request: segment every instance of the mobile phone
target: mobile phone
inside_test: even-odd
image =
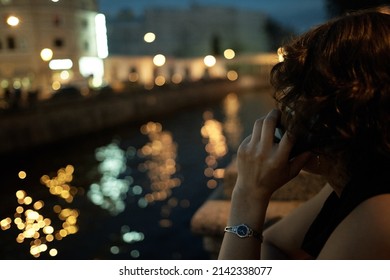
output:
[[[295,144],[290,153],[289,158],[291,159],[295,157],[304,152],[309,150],[311,146],[309,140],[310,139],[297,139],[296,143]],[[280,127],[276,127],[274,135],[274,141],[275,143],[279,143],[281,140],[285,132],[285,130],[284,129]]]

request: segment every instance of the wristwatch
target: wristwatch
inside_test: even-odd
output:
[[[238,237],[242,238],[253,237],[258,240],[262,241],[262,235],[259,233],[250,228],[248,225],[244,224],[238,224],[240,225],[229,226],[225,227],[224,231],[227,232],[236,234]]]

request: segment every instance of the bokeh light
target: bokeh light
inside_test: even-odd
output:
[[[207,166],[204,171],[204,175],[209,179],[207,183],[207,188],[213,189],[217,187],[218,183],[217,178],[219,179],[224,172],[224,169],[217,169],[218,164],[218,160],[227,154],[228,150],[226,139],[223,133],[223,124],[216,120],[213,116],[212,112],[208,111],[204,113],[204,119],[205,121],[203,126],[201,129],[201,134],[204,139],[206,144],[205,149],[208,154],[205,160]]]
[[[19,171],[18,176],[20,179],[25,179],[27,177],[27,173],[24,171]]]
[[[42,60],[45,61],[50,61],[53,57],[53,51],[49,48],[45,48],[41,50],[40,55]]]
[[[211,67],[215,65],[216,63],[216,59],[215,57],[211,55],[207,55],[204,59],[204,63],[207,67]]]
[[[232,70],[231,70],[227,72],[227,78],[231,81],[236,81],[238,78],[238,73],[236,71]]]
[[[158,54],[154,56],[153,61],[154,65],[159,67],[163,66],[166,62],[166,58],[165,56],[161,54]]]
[[[177,170],[176,162],[177,152],[177,145],[173,140],[171,133],[162,130],[162,124],[155,122],[149,122],[141,127],[141,133],[148,136],[150,141],[139,150],[139,156],[146,159],[144,163],[139,165],[139,171],[147,172],[150,182],[150,191],[145,194],[143,198],[138,201],[140,207],[158,201],[162,201],[168,199],[171,195],[172,189],[181,186],[181,180],[174,177]]]
[[[235,56],[236,55],[234,50],[230,49],[226,49],[224,52],[224,56],[225,58],[230,60],[234,58]]]
[[[125,210],[126,206],[125,200],[133,182],[133,179],[130,175],[125,178],[118,178],[128,170],[126,165],[127,157],[133,157],[134,153],[130,147],[127,152],[121,149],[117,143],[113,142],[106,146],[98,148],[95,153],[95,157],[100,163],[98,167],[98,171],[101,175],[100,181],[91,184],[87,194],[90,200],[95,204],[106,210],[113,215],[117,215]]]
[[[12,15],[8,17],[6,21],[8,25],[14,27],[19,25],[20,21],[21,20],[17,17]]]
[[[78,232],[78,221],[79,211],[71,208],[54,205],[52,214],[45,209],[45,202],[42,200],[36,200],[32,197],[24,190],[17,190],[15,194],[18,203],[13,218],[7,217],[0,220],[0,226],[3,231],[8,230],[14,225],[20,232],[16,237],[15,241],[20,244],[27,242],[30,245],[29,252],[34,258],[39,258],[42,253],[48,252],[51,257],[57,256],[58,252],[55,248],[49,248],[49,243],[52,243],[55,239],[60,240],[63,238]],[[41,176],[41,183],[45,185],[49,190],[50,194],[60,197],[70,204],[73,200],[73,196],[77,193],[77,189],[69,185],[73,178],[74,167],[69,165],[64,168],[60,168],[57,172],[57,177],[51,178],[47,175]],[[58,224],[54,225],[51,218],[46,217],[46,213],[50,215],[56,214],[60,223],[58,228]],[[25,176],[25,172],[20,171],[18,175],[21,179]]]
[[[148,43],[151,43],[155,41],[156,37],[156,36],[153,32],[149,32],[145,34],[144,37],[144,41]]]

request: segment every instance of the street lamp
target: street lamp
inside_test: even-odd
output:
[[[15,27],[19,25],[20,21],[18,17],[12,15],[8,17],[6,21],[9,26]]]
[[[234,58],[235,56],[236,55],[234,50],[232,49],[226,49],[224,52],[224,56],[225,58],[230,60]]]
[[[154,56],[153,61],[154,65],[158,67],[162,66],[164,65],[166,61],[166,57],[165,56],[161,54],[158,54]]]
[[[148,43],[151,43],[155,41],[156,37],[156,35],[154,33],[150,32],[149,32],[145,34],[144,37],[144,41]]]
[[[53,51],[49,48],[45,48],[41,50],[40,55],[41,58],[44,63],[43,62],[42,68],[40,72],[40,75],[41,83],[43,87],[43,96],[41,97],[45,98],[49,97],[49,93],[50,91],[48,86],[47,86],[51,81],[51,77],[50,79],[51,72],[47,72],[49,71],[48,65],[46,63],[50,61],[53,57]]]
[[[208,55],[204,57],[204,64],[208,67],[213,67],[216,63],[216,59],[215,57],[211,55]]]
[[[47,62],[51,60],[53,56],[53,52],[52,50],[48,48],[45,48],[41,50],[40,55],[42,60]]]

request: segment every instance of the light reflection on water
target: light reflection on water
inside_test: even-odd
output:
[[[235,93],[231,93],[224,99],[223,106],[225,117],[225,123],[223,123],[214,118],[213,112],[209,111],[204,112],[203,116],[204,120],[204,124],[201,130],[201,134],[204,140],[205,146],[205,150],[208,154],[205,160],[206,166],[203,174],[209,179],[207,183],[207,187],[214,190],[218,185],[218,179],[223,179],[225,170],[222,168],[218,168],[218,160],[224,157],[229,151],[229,147],[235,150],[238,146],[241,140],[242,128],[238,114],[240,106],[238,98]]]
[[[241,142],[243,135],[244,130],[242,124],[239,114],[241,105],[238,97],[236,93],[231,93],[226,96],[223,102],[223,108],[225,116],[224,126],[223,127],[223,131],[226,136],[228,144],[231,150],[235,151],[238,147]]]
[[[113,215],[117,215],[125,210],[126,206],[125,200],[129,193],[134,196],[141,196],[138,200],[138,207],[143,208],[156,201],[163,201],[170,197],[172,188],[178,187],[181,183],[180,179],[173,177],[176,173],[176,167],[177,145],[173,140],[171,133],[163,130],[161,124],[157,122],[149,122],[142,126],[140,130],[142,134],[148,136],[149,141],[141,148],[137,151],[134,147],[130,147],[125,151],[121,149],[117,143],[111,143],[107,146],[97,148],[95,157],[100,163],[98,169],[101,176],[100,182],[92,184],[88,192],[89,199],[95,204],[100,206],[108,211]],[[131,175],[131,168],[127,166],[127,161],[136,158],[144,160],[137,167],[138,171],[146,174],[149,179],[148,186],[133,185],[134,179]],[[128,174],[122,180],[118,177]]]
[[[173,215],[194,205],[189,196],[175,195],[174,190],[188,187],[188,183],[184,182],[181,167],[178,161],[179,144],[173,132],[164,128],[162,122],[150,121],[139,127],[139,132],[147,139],[139,145],[111,139],[106,145],[101,145],[94,150],[95,168],[98,175],[88,185],[76,187],[72,184],[76,175],[76,167],[70,164],[58,170],[55,176],[43,175],[39,177],[42,187],[50,194],[44,199],[30,195],[28,186],[17,191],[15,213],[7,217],[0,217],[0,226],[3,231],[8,231],[13,228],[19,232],[15,237],[17,243],[29,245],[30,254],[36,258],[45,256],[56,257],[61,253],[61,241],[72,235],[78,235],[83,226],[80,222],[80,218],[92,214],[83,212],[88,208],[78,209],[76,198],[86,198],[104,212],[113,217],[121,217],[120,229],[112,229],[110,233],[116,236],[105,249],[104,255],[121,256],[125,255],[132,258],[142,258],[143,253],[138,244],[146,242],[152,234],[143,227],[122,218],[130,218],[135,205],[139,216],[155,204],[159,210],[158,225],[161,229],[176,230]],[[203,120],[196,132],[201,139],[204,151],[204,161],[193,163],[204,168],[196,177],[204,177],[203,183],[200,188],[216,189],[224,175],[223,161],[226,156],[237,148],[245,132],[240,117],[242,116],[240,100],[236,94],[230,93],[222,103],[222,117],[212,109],[203,111]],[[28,170],[19,170],[18,176],[21,182],[30,175]],[[147,177],[147,180],[139,180],[139,176]],[[97,233],[89,232],[87,238]],[[54,198],[59,201],[53,205]],[[259,108],[253,108],[257,112]],[[187,153],[184,157],[190,157]]]
[[[95,158],[100,163],[98,166],[98,170],[101,175],[100,181],[91,184],[87,194],[91,202],[110,212],[112,215],[116,215],[124,211],[126,206],[124,200],[126,199],[130,186],[133,182],[133,178],[129,175],[123,179],[117,178],[127,171],[126,160],[126,153],[115,143],[110,143],[109,145],[96,149]]]
[[[225,136],[223,134],[223,127],[222,123],[216,120],[211,111],[206,111],[203,116],[205,120],[204,125],[201,129],[201,133],[206,142],[205,149],[208,154],[205,160],[207,166],[204,172],[204,175],[209,178],[207,185],[208,188],[212,189],[216,188],[218,184],[216,178],[219,177],[219,178],[223,177],[224,170],[216,169],[218,159],[226,155],[228,149]]]
[[[49,244],[55,240],[59,241],[66,237],[78,233],[78,227],[77,221],[79,214],[78,209],[66,208],[56,204],[52,209],[46,209],[44,201],[40,200],[35,201],[25,190],[19,190],[15,193],[18,205],[15,210],[13,218],[9,217],[3,218],[0,222],[1,228],[3,231],[11,229],[13,223],[20,232],[16,238],[16,243],[21,243],[28,242],[30,246],[30,254],[36,258],[40,257],[41,253],[48,251],[50,256],[55,257],[59,251],[55,248],[50,248]],[[47,187],[52,195],[57,196],[64,200],[68,203],[72,202],[74,197],[77,193],[77,188],[70,185],[73,179],[74,166],[69,165],[64,168],[58,169],[56,177],[51,178],[47,175],[43,175],[40,182]],[[56,213],[58,222],[53,222],[53,220],[43,215]],[[28,174],[24,171],[19,171],[19,178],[23,180]],[[53,224],[59,224],[58,227]]]
[[[180,179],[174,177],[176,170],[177,145],[174,141],[171,133],[167,131],[164,131],[160,123],[153,122],[149,122],[141,127],[141,133],[148,136],[150,141],[143,146],[138,152],[139,156],[145,159],[144,163],[139,165],[139,171],[146,172],[150,181],[150,187],[147,189],[143,199],[139,200],[139,205],[142,206],[158,201],[163,201],[170,197],[172,193],[172,189],[180,186],[181,183]]]

